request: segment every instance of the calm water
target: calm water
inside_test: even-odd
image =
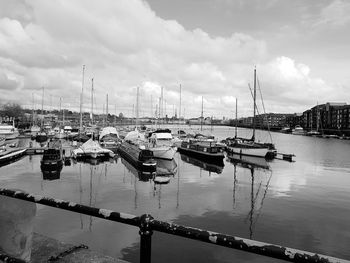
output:
[[[271,134],[279,152],[296,154],[294,163],[277,160],[268,163],[270,169],[250,169],[225,159],[223,167],[212,166],[176,153],[175,163],[161,163],[164,169],[172,169],[175,173],[168,184],[161,185],[138,180],[136,171],[119,157],[115,161],[97,164],[77,163],[64,167],[58,180],[44,180],[40,168],[40,156],[27,156],[17,162],[0,168],[1,187],[20,189],[29,192],[137,215],[148,213],[157,219],[282,245],[342,258],[350,260],[350,161],[349,157],[350,141],[306,137],[276,133]],[[94,250],[134,262],[139,260],[139,237],[137,228],[43,206],[38,205],[34,231],[69,243],[84,243]],[[152,241],[152,262],[233,262],[278,262],[271,259],[155,232]],[[211,131],[207,130],[222,139],[233,134],[233,128],[223,127],[216,127]],[[257,137],[263,140],[268,139],[268,134],[263,131],[258,131]],[[239,129],[239,136],[249,135],[249,130]]]

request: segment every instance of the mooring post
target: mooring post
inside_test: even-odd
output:
[[[151,229],[150,222],[153,218],[150,214],[145,214],[140,217],[140,232],[139,230],[140,238],[140,262],[143,263],[151,263],[151,245],[153,230]]]

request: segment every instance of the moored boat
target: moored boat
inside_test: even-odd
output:
[[[155,160],[153,158],[153,152],[149,150],[143,145],[137,144],[130,141],[123,141],[118,148],[118,154],[125,159],[139,170],[140,170],[144,173],[148,173],[152,174],[156,172],[156,168],[157,164]]]
[[[94,158],[92,159],[101,158],[107,158],[114,157],[115,154],[111,151],[112,150],[102,148],[98,143],[98,142],[91,139],[90,139],[78,148],[73,150],[72,153],[72,157],[77,159],[82,158]]]
[[[180,147],[177,148],[180,153],[184,153],[188,155],[194,156],[197,158],[201,158],[208,162],[222,162],[224,157],[224,153],[221,151],[221,147],[216,145],[216,143],[208,142],[201,142],[189,140],[190,141],[184,141],[182,142]]]
[[[9,140],[17,138],[19,135],[18,129],[13,126],[15,125],[4,124],[0,124],[0,137],[5,137],[6,140]]]
[[[3,166],[13,162],[17,160],[23,156],[25,154],[26,150],[25,148],[7,148],[3,146],[4,147],[0,149],[0,166]]]
[[[292,134],[295,135],[304,135],[306,134],[305,130],[299,125],[296,125],[294,129],[292,130]]]
[[[42,171],[47,171],[45,172],[52,171],[56,171],[62,169],[63,165],[63,160],[62,149],[54,147],[50,148],[44,150],[43,156],[41,160],[41,166],[40,166]]]
[[[154,158],[166,159],[167,160],[172,160],[177,150],[175,146],[174,147],[173,137],[170,130],[168,129],[164,129],[160,130],[157,130],[151,133],[149,137],[149,148],[153,153]]]
[[[116,128],[112,127],[106,127],[102,129],[99,136],[100,145],[105,148],[113,150],[116,150],[120,143],[120,140],[118,132],[117,132]]]

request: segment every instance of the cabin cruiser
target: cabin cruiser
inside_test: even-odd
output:
[[[14,139],[18,137],[19,135],[18,129],[13,126],[14,125],[4,124],[0,124],[0,137],[5,137],[6,140]]]
[[[116,149],[120,143],[120,140],[119,135],[115,127],[106,127],[102,129],[99,136],[100,145],[105,148],[110,149]]]
[[[149,149],[154,152],[153,153],[154,158],[159,158],[168,160],[172,160],[177,150],[177,149],[173,144],[173,137],[170,130],[166,129],[164,130],[157,130],[151,133],[149,137]]]
[[[91,139],[88,140],[88,141],[83,144],[78,148],[73,150],[72,153],[72,157],[77,159],[82,158],[82,159],[87,158],[94,158],[92,159],[101,158],[107,158],[114,157],[115,154],[110,150],[109,149],[105,149],[100,146],[98,142]]]
[[[292,134],[295,135],[305,135],[305,131],[300,125],[296,125],[294,129],[292,130]]]

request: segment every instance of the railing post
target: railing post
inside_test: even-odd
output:
[[[151,263],[151,244],[153,231],[151,228],[149,223],[153,218],[150,214],[145,214],[140,217],[140,232],[139,230],[140,238],[140,263]]]

